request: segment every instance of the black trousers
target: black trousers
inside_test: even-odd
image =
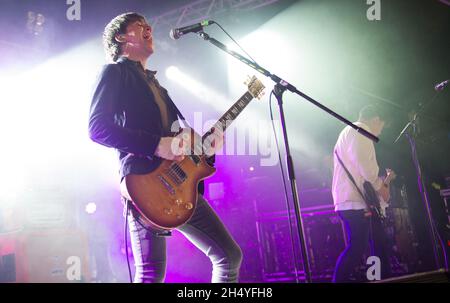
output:
[[[370,217],[366,216],[364,210],[348,210],[337,212],[343,222],[347,236],[348,242],[346,247],[339,257],[337,261],[333,278],[333,282],[339,283],[354,282],[351,278],[356,266],[360,265],[366,252],[368,247],[370,247],[370,252],[369,256],[375,256],[379,258],[381,263],[381,280],[391,276],[391,272],[389,247],[386,234],[381,221],[374,216]],[[364,281],[355,281],[359,283]],[[364,273],[362,276],[367,277]]]

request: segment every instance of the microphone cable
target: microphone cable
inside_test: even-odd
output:
[[[231,40],[247,55],[251,60],[254,64],[258,65],[260,64],[257,64],[256,60],[253,59],[251,55],[246,52],[244,48],[228,33],[220,24],[214,21],[211,21],[211,23],[216,24]]]
[[[129,276],[130,283],[133,283],[131,269],[129,258],[128,249],[128,224],[129,206],[129,200],[124,198],[126,205],[126,215],[125,221],[124,232],[125,250],[127,263]]]

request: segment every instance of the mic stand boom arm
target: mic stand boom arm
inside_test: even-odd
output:
[[[198,33],[204,40],[208,41],[219,48],[236,58],[245,64],[251,67],[267,77],[271,78],[275,83],[296,94],[302,97],[334,117],[346,124],[350,126],[358,132],[373,141],[378,143],[379,138],[362,128],[354,124],[350,121],[328,108],[312,98],[298,90],[296,87],[274,74],[270,73],[269,71],[239,54],[229,49],[223,44],[210,36],[203,32]]]
[[[304,235],[305,235],[302,222],[297,186],[292,158],[290,151],[284,113],[282,96],[285,91],[288,90],[302,97],[328,113],[351,127],[361,134],[376,142],[380,141],[377,137],[351,122],[315,100],[300,91],[291,84],[253,62],[233,51],[228,49],[225,45],[203,32],[199,32],[200,37],[226,52],[264,75],[272,79],[276,84],[273,91],[278,101],[280,112],[283,134],[285,145],[288,171],[290,182],[297,225],[297,230],[301,247],[302,261],[307,284],[312,282],[308,252]]]

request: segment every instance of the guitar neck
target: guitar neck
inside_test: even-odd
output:
[[[383,184],[386,184],[384,185],[389,186],[391,182],[395,177],[392,175],[388,175],[384,181],[383,180]]]
[[[228,127],[248,105],[254,97],[247,91],[243,96],[239,98],[227,112],[218,120],[210,130],[203,135],[202,139],[206,141],[208,137],[212,132],[215,127],[216,128],[225,132]]]

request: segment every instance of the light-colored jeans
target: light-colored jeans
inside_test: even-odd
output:
[[[217,215],[202,195],[199,195],[196,209],[191,219],[185,224],[177,229],[192,243],[210,258],[213,266],[212,275],[212,283],[238,282],[239,271],[242,259],[242,254],[241,250]],[[136,270],[134,280],[135,283],[160,283],[164,282],[166,270],[166,237],[160,235],[159,231],[148,227],[141,216],[133,207],[130,201],[128,217],[132,248]]]

